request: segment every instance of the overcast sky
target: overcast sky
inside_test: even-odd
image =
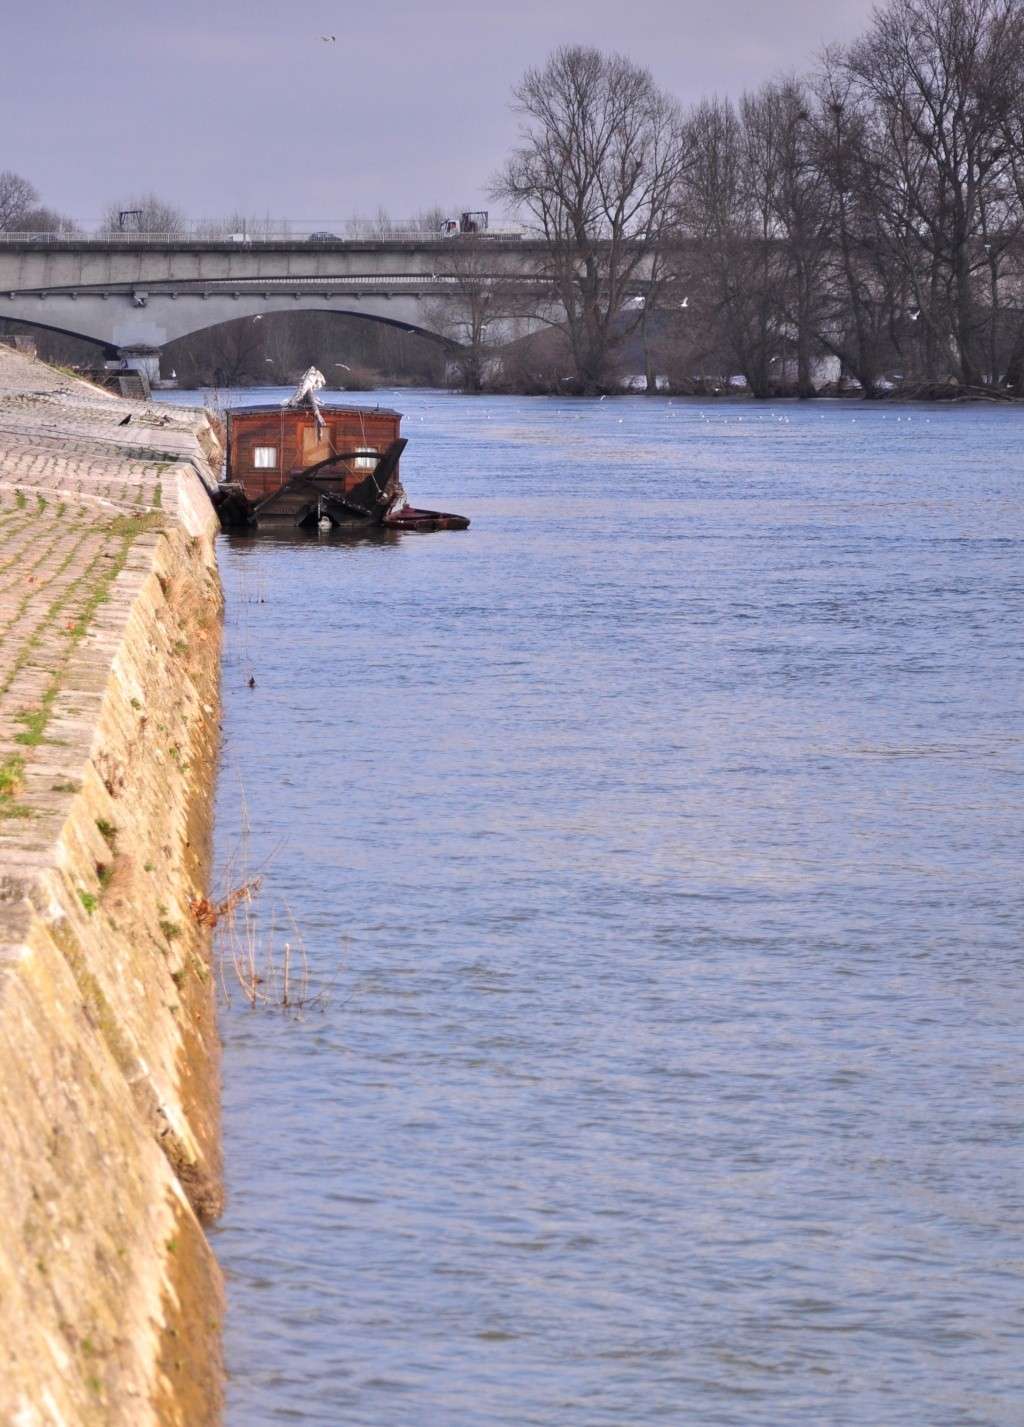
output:
[[[98,219],[108,202],[153,189],[195,218],[239,212],[319,222],[386,208],[393,217],[413,216],[423,206],[486,206],[486,183],[515,140],[517,119],[509,110],[509,89],[526,68],[566,41],[622,51],[652,70],[657,81],[686,103],[712,92],[736,94],[784,71],[806,68],[824,43],[851,39],[865,26],[872,0],[657,0],[526,0],[498,7],[470,0],[378,0],[358,5],[320,0],[304,5],[275,0],[178,0],[157,6],[145,0],[41,0],[35,4],[1,0],[0,169],[12,168],[34,181],[45,202],[84,222]]]

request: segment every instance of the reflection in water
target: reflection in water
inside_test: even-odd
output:
[[[243,795],[274,898],[290,907],[331,1004],[297,1024],[234,1004],[223,1015],[229,1208],[215,1243],[229,1277],[230,1423],[578,1427],[1010,1424],[1020,1420],[1020,1022],[1022,577],[1019,414],[823,402],[773,407],[631,399],[599,404],[400,393],[413,502],[466,511],[471,531],[368,542],[224,540],[220,554],[228,602],[225,744],[217,831],[222,864],[237,846]]]
[[[267,522],[257,528],[236,528],[224,533],[224,539],[241,554],[249,547],[268,542],[278,546],[291,545],[304,550],[313,545],[351,544],[369,542],[379,545],[395,544],[404,537],[413,538],[421,532],[404,532],[379,526],[369,525],[357,531],[321,528],[314,524],[307,529],[297,527],[291,524]]]

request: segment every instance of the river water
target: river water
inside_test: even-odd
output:
[[[222,1016],[228,1208],[214,1241],[228,1279],[229,1427],[528,1427],[713,1427],[961,1427],[1024,1422],[1021,880],[1024,585],[1020,413],[986,407],[480,399],[405,391],[370,396],[405,411],[403,478],[413,503],[469,514],[472,529],[365,544],[225,538],[219,552],[226,593],[225,734],[216,829],[223,887],[244,867],[263,871],[261,945],[305,944],[320,1002],[296,1014],[250,1008],[236,986]]]

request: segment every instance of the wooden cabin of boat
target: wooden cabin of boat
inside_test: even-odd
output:
[[[372,527],[406,530],[465,529],[470,522],[465,517],[409,507],[399,475],[399,462],[407,441],[400,435],[401,414],[388,408],[320,405],[315,392],[325,384],[321,373],[310,367],[288,404],[236,407],[228,410],[226,476],[214,497],[223,525],[290,525],[302,528],[359,533]]]
[[[346,492],[364,484],[389,449],[400,437],[401,414],[387,408],[337,407],[289,407],[275,404],[232,408],[228,412],[227,481],[237,483],[254,505],[275,493],[290,480],[335,456],[330,466],[322,466]]]

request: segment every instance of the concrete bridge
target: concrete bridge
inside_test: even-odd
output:
[[[329,311],[378,321],[455,345],[445,333],[444,311],[466,303],[467,280],[521,285],[523,297],[543,298],[551,282],[537,275],[547,247],[541,242],[467,238],[375,241],[250,241],[152,239],[147,235],[134,235],[134,242],[73,238],[0,241],[0,315],[102,343],[108,355],[155,378],[159,371],[159,348],[172,340],[233,319],[283,311]]]

